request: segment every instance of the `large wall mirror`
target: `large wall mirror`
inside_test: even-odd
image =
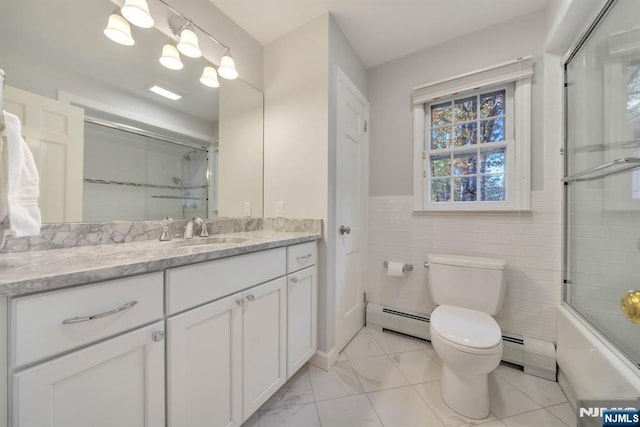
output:
[[[184,68],[178,71],[169,70],[159,63],[163,45],[176,41],[155,28],[145,30],[131,26],[136,45],[122,46],[108,39],[103,32],[109,16],[118,6],[109,0],[7,0],[0,15],[0,66],[7,74],[4,109],[19,116],[23,125],[23,134],[35,157],[41,180],[40,205],[44,223],[128,220],[152,220],[168,218],[263,216],[263,94],[241,79],[220,81],[220,88],[210,88],[199,83],[207,59],[182,57]],[[156,84],[181,96],[179,100],[170,100],[148,90]]]

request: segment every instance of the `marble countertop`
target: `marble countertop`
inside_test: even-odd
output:
[[[250,231],[225,234],[212,235],[209,239],[230,240],[222,243],[199,244],[203,238],[195,237],[189,240],[177,239],[168,242],[148,241],[57,249],[6,254],[0,255],[0,296],[15,296],[117,278],[124,276],[162,270],[168,268],[306,242],[320,239],[322,234],[315,232]]]

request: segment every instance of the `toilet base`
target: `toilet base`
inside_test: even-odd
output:
[[[490,409],[490,405],[488,381],[488,374],[460,376],[444,364],[442,366],[441,389],[441,394],[444,401],[448,406],[456,412],[468,418],[481,419],[485,418],[489,415]]]

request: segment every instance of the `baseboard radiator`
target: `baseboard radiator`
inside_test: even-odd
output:
[[[555,346],[553,342],[525,336],[503,333],[503,361],[523,367],[525,373],[551,380],[556,382],[556,367]],[[380,331],[385,330],[396,332],[430,341],[429,324],[429,315],[408,312],[398,310],[373,303],[367,303],[366,312],[366,324],[368,328]]]

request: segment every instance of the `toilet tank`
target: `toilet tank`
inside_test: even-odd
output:
[[[504,294],[505,286],[503,275],[506,261],[495,259],[445,254],[430,254],[427,258],[429,263],[428,276],[429,286],[432,298],[437,305],[449,305],[477,310],[494,316],[500,309]]]

